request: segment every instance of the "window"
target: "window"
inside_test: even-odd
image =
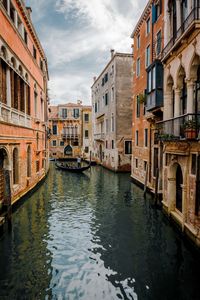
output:
[[[40,168],[40,164],[39,161],[36,161],[36,173],[38,173]]]
[[[28,146],[27,151],[27,177],[31,177],[31,150],[30,146]]]
[[[144,171],[148,170],[147,169],[147,161],[144,161]]]
[[[109,131],[109,125],[108,121],[110,120],[106,119],[106,133],[110,132]]]
[[[43,72],[43,62],[41,58],[40,59],[40,68]]]
[[[115,128],[114,123],[114,117],[112,113],[111,122],[111,129],[113,133]]]
[[[52,142],[52,146],[56,147],[57,145],[57,144],[56,140],[53,140]]]
[[[34,45],[33,48],[33,55],[34,59],[37,59],[37,51]]]
[[[108,73],[106,73],[104,78],[104,82],[105,84],[108,80]]]
[[[138,141],[139,134],[137,129],[136,131],[136,139],[135,142],[137,147],[138,145],[139,139]]]
[[[3,5],[7,12],[8,7],[7,9],[7,0],[3,0]]]
[[[125,154],[132,154],[132,141],[125,141]]]
[[[146,69],[150,64],[150,44],[146,49],[146,61],[145,59],[146,63]]]
[[[74,118],[79,118],[79,109],[74,109]]]
[[[88,130],[85,130],[85,138],[88,138],[89,137],[89,133]]]
[[[63,108],[61,112],[61,117],[65,119],[66,117],[67,119],[67,109],[65,108]]]
[[[18,184],[19,182],[19,155],[18,150],[16,147],[13,151],[13,184]]]
[[[57,135],[57,125],[53,125],[53,135]]]
[[[138,159],[136,157],[135,162],[135,167],[138,168]]]
[[[60,146],[64,146],[64,141],[60,141]]]
[[[150,32],[150,18],[148,18],[148,20],[146,22],[146,34],[147,36]]]
[[[139,95],[137,95],[136,102],[136,115],[138,119],[140,116],[140,102]]]
[[[104,86],[104,76],[102,79],[102,86]]]
[[[151,92],[151,70],[147,72],[148,88],[148,92]]]
[[[148,147],[148,129],[145,129],[144,132],[144,146],[147,147]]]
[[[161,29],[157,34],[157,42],[156,53],[158,56],[161,52],[161,41],[162,43]]]
[[[114,87],[112,87],[112,92],[111,90],[112,97],[111,95],[111,100],[114,101],[114,95],[115,97],[114,92]]]
[[[35,117],[37,117],[37,103],[38,99],[37,96],[37,92],[34,92],[34,105]]]
[[[105,96],[105,105],[108,105],[108,93],[106,93]]]
[[[96,114],[98,110],[97,107],[97,103],[95,103],[95,112]]]
[[[89,122],[89,114],[85,114],[84,117],[85,122]]]
[[[85,147],[85,148],[84,152],[87,153],[89,152],[89,147]]]
[[[26,30],[24,28],[24,40],[27,46],[28,42],[28,35]]]
[[[140,35],[138,35],[137,38],[137,49],[141,48],[140,47]]]
[[[191,169],[191,174],[196,175],[197,165],[197,159],[196,154],[192,154]]]
[[[140,75],[140,58],[138,58],[137,61],[136,70],[136,74],[138,78]]]
[[[156,177],[156,171],[158,167],[158,148],[154,148],[154,159],[153,172],[153,176]]]
[[[152,89],[154,90],[156,86],[156,72],[155,65],[152,69]]]
[[[114,149],[114,140],[112,140],[112,149]]]
[[[106,139],[106,149],[108,149],[108,141]]]
[[[11,2],[10,4],[10,17],[13,22],[14,24],[15,22],[15,9],[12,4]]]

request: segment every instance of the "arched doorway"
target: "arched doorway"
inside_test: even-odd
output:
[[[64,155],[67,156],[72,156],[73,154],[73,150],[71,146],[69,145],[67,145],[64,149]]]
[[[1,148],[0,151],[0,202],[4,204],[5,204],[6,201],[5,200],[6,192],[10,190],[10,178],[9,171],[7,170],[9,167],[9,162],[7,153],[5,149]]]
[[[176,175],[176,207],[181,213],[182,211],[182,190],[183,180],[183,176],[182,171],[180,165],[177,166]]]

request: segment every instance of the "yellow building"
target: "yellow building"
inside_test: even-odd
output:
[[[85,158],[89,158],[89,154],[91,150],[92,126],[91,117],[91,112],[92,108],[89,106],[84,106],[81,101],[77,101],[77,104],[73,103],[62,104],[55,106],[50,106],[49,121],[49,126],[51,130],[50,149],[50,158],[69,158],[76,157],[80,155]]]

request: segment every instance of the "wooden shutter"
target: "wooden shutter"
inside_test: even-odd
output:
[[[18,76],[15,72],[14,74],[14,108],[17,109],[18,109]]]
[[[11,83],[11,107],[14,108],[14,95],[15,97],[14,92],[15,87],[14,82],[14,70],[10,69]]]
[[[7,103],[6,88],[7,87],[6,80],[6,69],[7,67],[4,61],[2,61],[2,102],[6,104]]]

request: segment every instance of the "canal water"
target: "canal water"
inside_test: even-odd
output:
[[[200,277],[200,263],[199,256],[186,244],[161,212],[153,207],[150,198],[144,200],[142,190],[130,182],[129,174],[115,174],[100,167],[95,167],[81,175],[56,170],[52,162],[48,178],[40,188],[17,208],[13,215],[13,227],[11,233],[6,233],[0,241],[0,299],[18,300],[29,299],[33,300],[42,299],[93,300],[114,299],[191,300],[200,299],[199,281]]]

